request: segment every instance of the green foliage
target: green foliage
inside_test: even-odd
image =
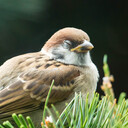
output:
[[[109,67],[107,63],[107,55],[105,54],[103,59],[103,63],[104,65],[103,66],[104,76],[110,76],[110,72]]]
[[[103,82],[103,86],[102,84],[101,88],[104,92],[106,96],[109,96],[111,102],[114,102],[115,98],[114,93],[112,86],[112,83],[110,82],[114,82],[114,77],[111,75],[110,74],[109,65],[108,67],[107,59],[107,55],[104,55],[103,62],[103,69],[104,73]]]
[[[88,106],[88,97],[87,95],[86,100],[83,99],[81,95],[82,94],[75,94],[75,95],[74,99],[70,102],[62,113],[59,117],[55,124],[54,123],[55,128],[62,128],[66,127],[73,128],[127,128],[128,126],[128,101],[126,104],[126,100],[124,98],[124,93],[121,93],[120,98],[119,96],[119,101],[117,104],[115,103],[112,104],[107,96],[104,96],[100,101],[99,98],[99,94],[97,93],[95,93],[92,101]],[[27,122],[24,118],[20,113],[18,116],[16,114],[12,114],[14,115],[12,116],[18,128],[29,128],[35,128],[30,118],[31,117],[27,117]],[[0,128],[14,128],[9,121],[7,121],[2,124],[4,125],[0,125]],[[46,125],[42,126],[45,127],[45,126]]]
[[[94,97],[90,105],[88,105],[88,98],[87,96],[86,100],[82,99],[81,94],[76,94],[74,99],[72,105],[70,105],[66,108],[61,116],[61,117],[64,122],[62,123],[66,123],[68,127],[73,128],[123,128],[128,127],[128,105],[123,97],[121,97],[119,98],[123,98],[122,102],[121,102],[118,104],[112,104],[107,96],[104,96],[100,101],[99,98],[99,94],[95,93],[94,96]],[[59,128],[60,125],[58,120],[56,124],[58,128]],[[122,94],[120,95],[122,96]],[[115,110],[116,108],[116,112]]]
[[[30,117],[28,116],[26,117],[26,121],[22,114],[19,114],[18,116],[14,113],[12,116],[12,117],[18,128],[29,128],[27,127],[31,128],[35,128],[35,127]],[[14,127],[9,121],[5,121],[4,123],[3,121],[3,125],[4,126],[0,125],[0,128],[14,128]]]

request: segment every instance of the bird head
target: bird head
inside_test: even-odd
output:
[[[88,35],[83,31],[80,29],[73,28],[69,27],[65,28],[64,28],[58,31],[48,40],[44,46],[41,51],[46,54],[51,58],[63,63],[76,65],[81,66],[87,65],[90,61],[91,62],[89,51],[95,47],[90,43],[90,39]]]

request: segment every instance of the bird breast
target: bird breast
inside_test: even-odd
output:
[[[80,76],[76,78],[76,83],[75,81],[76,88],[73,90],[78,93],[81,92],[84,99],[85,98],[86,98],[87,93],[91,94],[89,96],[89,100],[90,102],[93,96],[92,94],[93,94],[95,90],[96,92],[98,77],[99,79],[99,74],[97,69],[95,65],[92,63],[88,66],[80,67],[79,68],[80,72]]]

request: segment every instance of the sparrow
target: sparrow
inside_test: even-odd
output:
[[[10,59],[5,62],[0,68],[0,120],[10,117],[14,113],[18,114],[18,113],[30,115],[35,120],[39,120],[42,116],[42,109],[44,105],[52,80],[54,80],[54,84],[51,92],[48,104],[50,108],[50,104],[54,104],[57,109],[61,111],[64,107],[66,102],[70,102],[76,92],[77,93],[81,92],[84,99],[89,92],[89,100],[90,102],[93,96],[93,92],[96,91],[97,84],[99,75],[97,68],[92,61],[90,56],[90,52],[94,47],[90,41],[89,36],[83,30],[71,27],[67,27],[58,31],[54,34],[51,37],[45,44],[41,50],[41,51],[33,53],[29,53],[17,56]]]

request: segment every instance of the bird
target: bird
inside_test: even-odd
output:
[[[90,40],[90,39],[87,33],[80,29],[72,27],[66,27],[59,30],[52,35],[44,45],[39,52],[28,53],[14,57],[10,59],[3,63],[0,67],[0,121],[10,117],[14,113],[19,114],[19,113],[23,114],[27,114],[33,117],[31,118],[37,121],[37,120],[41,119],[44,105],[51,84],[54,79],[54,82],[51,93],[49,98],[48,105],[50,108],[50,104],[54,104],[57,110],[63,111],[65,103],[69,103],[74,96],[75,93],[81,93],[84,99],[89,92],[89,100],[90,102],[93,96],[93,92],[96,91],[99,75],[98,70],[96,66],[92,61],[90,54],[90,52],[94,47]]]

